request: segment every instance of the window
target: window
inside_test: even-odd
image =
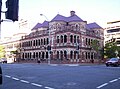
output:
[[[73,52],[74,51],[71,51],[70,53],[70,57],[72,60]]]
[[[67,56],[67,51],[64,51],[64,57],[66,60]]]
[[[74,37],[74,43],[76,43],[76,34]]]
[[[59,43],[59,36],[57,36],[57,43]]]
[[[73,43],[73,35],[70,35],[70,42]]]
[[[63,36],[61,34],[61,43],[63,43]]]
[[[67,35],[64,35],[64,43],[68,42],[67,41]]]

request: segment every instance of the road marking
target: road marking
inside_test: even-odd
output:
[[[10,78],[12,77],[8,75],[4,75],[6,76],[5,77]]]
[[[20,79],[13,77],[11,78],[15,80],[20,80]]]
[[[58,66],[58,64],[50,64],[50,66]]]
[[[70,64],[72,65],[67,65],[70,66],[80,66],[77,64]]]
[[[38,87],[42,87],[42,85],[36,83],[32,83],[30,84]]]
[[[44,87],[47,89],[53,89],[55,88],[48,87]]]
[[[99,89],[109,84],[107,83],[105,83],[97,87]]]
[[[120,78],[120,77],[118,78],[119,80]]]
[[[44,86],[36,83],[30,83],[30,82],[25,80],[21,80],[15,77],[12,77],[8,75],[5,75],[5,77],[10,78],[14,80],[19,80],[19,81],[24,83],[28,83],[35,86],[40,87]],[[43,88],[50,89],[55,89],[50,87],[45,87]]]
[[[19,80],[24,83],[30,83],[28,81],[24,80]]]
[[[108,82],[112,83],[116,81],[118,81],[118,79],[115,79]]]

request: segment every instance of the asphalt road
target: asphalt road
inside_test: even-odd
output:
[[[3,76],[3,83],[4,84],[0,85],[0,89],[120,89],[120,67],[107,67],[104,65],[91,65],[87,66],[71,65],[56,65],[38,64],[0,64],[2,66]]]

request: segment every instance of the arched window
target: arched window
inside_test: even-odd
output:
[[[60,51],[61,56],[61,60],[63,60],[63,53],[64,52]]]
[[[73,43],[73,35],[70,35],[70,42]]]
[[[88,45],[90,45],[91,41],[91,39],[88,40]]]
[[[33,54],[33,58],[35,58],[35,51]]]
[[[46,52],[46,58],[48,58],[48,52]]]
[[[72,60],[73,55],[73,51],[71,51],[70,53],[70,57]]]
[[[86,59],[88,59],[88,53],[86,51]]]
[[[59,51],[57,51],[57,59],[59,59]]]
[[[77,23],[75,26],[76,30],[79,30],[79,25]]]
[[[64,43],[68,42],[67,41],[67,35],[64,35]]]
[[[76,43],[76,34],[74,37],[74,43]]]
[[[41,58],[41,52],[39,52],[39,58]]]
[[[61,43],[63,43],[63,36],[61,34]]]
[[[46,42],[45,39],[44,37],[44,39],[44,46]]]
[[[80,43],[80,40],[78,35],[77,38],[77,43]]]
[[[74,51],[74,59],[76,59],[76,51]]]
[[[59,43],[59,36],[57,36],[57,43]]]
[[[36,52],[36,58],[38,58],[38,52]]]
[[[40,38],[38,41],[38,45],[40,46]]]
[[[35,46],[35,39],[33,42],[33,46]]]
[[[47,38],[47,44],[49,44],[49,38]]]
[[[65,49],[64,54],[64,58],[67,59],[67,51]]]
[[[44,52],[42,52],[42,59],[44,59]]]

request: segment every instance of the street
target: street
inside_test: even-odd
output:
[[[24,63],[22,64],[0,64],[2,68],[3,76],[3,83],[4,84],[0,85],[0,89],[120,89],[120,67],[107,67],[104,65],[90,65],[86,66],[76,65],[56,65],[38,64],[31,63],[31,64]]]

